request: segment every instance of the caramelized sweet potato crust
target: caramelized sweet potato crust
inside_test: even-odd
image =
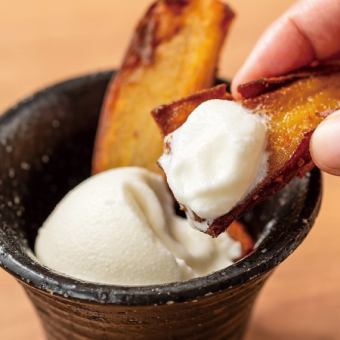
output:
[[[262,80],[243,85],[240,88],[242,94],[248,98],[241,100],[241,104],[255,113],[261,115],[265,115],[268,119],[267,151],[269,152],[268,173],[266,177],[254,190],[250,195],[227,214],[216,219],[209,227],[208,233],[213,236],[217,236],[228,227],[230,223],[246,210],[278,191],[295,176],[303,176],[313,165],[309,151],[309,143],[312,133],[319,123],[330,113],[340,108],[340,65],[326,65],[313,68],[282,77],[277,82],[277,78]],[[187,118],[195,107],[208,99],[229,99],[231,95],[224,93],[225,87],[219,86],[199,93],[168,105],[164,105],[154,110],[153,115],[161,130],[165,135],[177,129]],[[262,91],[267,89],[267,92],[256,96],[254,94],[259,92],[259,83]]]
[[[154,171],[159,171],[156,163],[162,151],[162,137],[155,123],[150,115],[150,111],[157,106],[189,95],[203,88],[210,87],[213,83],[217,62],[222,44],[233,17],[232,11],[224,4],[218,0],[158,0],[149,9],[138,25],[136,29],[120,70],[109,86],[103,106],[98,129],[93,160],[93,172],[96,173],[113,167],[134,165],[144,167]]]

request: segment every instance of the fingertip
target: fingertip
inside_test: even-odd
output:
[[[237,80],[237,78],[235,77],[232,82],[231,85],[231,92],[234,99],[238,100],[242,98],[242,97],[238,91],[238,87],[239,83]]]
[[[310,64],[315,58],[314,50],[310,42],[300,30],[288,12],[270,26],[264,33],[255,46],[238,73],[236,75],[232,84],[232,93],[237,99],[240,96],[237,90],[238,86],[244,83],[264,77],[278,76]]]
[[[322,170],[330,174],[340,176],[340,109],[331,115],[325,120],[320,124],[313,134],[311,139],[310,148],[311,155],[315,164]]]

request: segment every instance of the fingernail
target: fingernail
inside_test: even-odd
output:
[[[316,165],[321,169],[329,173],[336,175],[340,175],[340,110],[338,110],[325,119],[318,127],[313,134],[311,141],[310,148],[312,157]]]

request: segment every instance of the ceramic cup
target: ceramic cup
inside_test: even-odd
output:
[[[39,264],[36,260],[32,251],[37,230],[56,204],[68,190],[90,175],[91,156],[98,116],[105,89],[112,73],[106,72],[73,79],[48,88],[19,103],[0,117],[0,265],[18,280],[35,306],[48,339],[240,339],[244,333],[256,298],[264,283],[275,267],[294,251],[309,231],[318,212],[321,196],[321,181],[319,171],[314,170],[302,179],[295,179],[281,192],[249,212],[243,217],[252,236],[257,240],[256,249],[248,256],[230,267],[207,276],[185,282],[141,287],[112,286],[82,282],[59,274]]]

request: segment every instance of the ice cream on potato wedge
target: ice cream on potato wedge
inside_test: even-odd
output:
[[[189,216],[197,222],[206,224],[205,232],[213,236],[217,236],[228,227],[228,225],[245,211],[279,190],[295,176],[302,176],[314,166],[309,151],[309,143],[312,133],[317,126],[327,115],[340,107],[340,67],[338,63],[308,68],[284,77],[264,79],[240,86],[240,92],[245,98],[237,102],[246,110],[250,110],[254,114],[266,118],[267,123],[266,146],[265,150],[268,154],[268,159],[266,176],[231,209],[220,215],[208,220],[191,211],[189,206],[182,206]],[[226,93],[226,85],[221,85],[205,90],[183,99],[157,108],[152,113],[164,136],[171,134],[182,126],[187,120],[190,115],[200,104],[212,99],[232,100],[230,94]],[[171,146],[168,138],[164,150],[171,153]],[[190,174],[182,174],[189,178]]]

